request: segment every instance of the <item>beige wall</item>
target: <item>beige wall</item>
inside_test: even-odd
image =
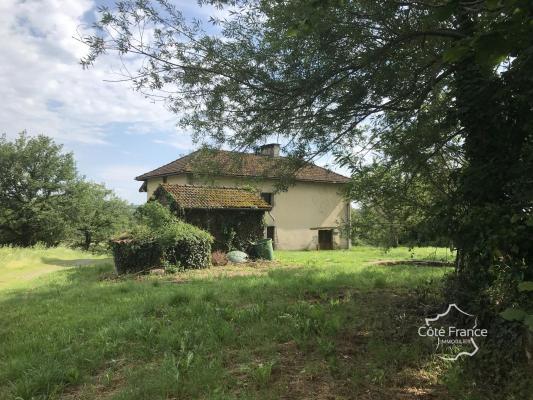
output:
[[[349,204],[339,192],[341,186],[337,184],[308,182],[299,181],[284,192],[274,193],[273,210],[265,215],[265,223],[269,226],[275,226],[277,249],[290,250],[318,249],[318,228],[333,228],[333,239],[335,248],[349,248],[349,242],[338,227],[344,224],[349,216]],[[227,177],[192,182],[191,178],[184,175],[166,177],[168,184],[197,184],[235,187],[240,186],[252,186],[263,192],[275,192],[275,182],[271,180],[259,180],[243,178]],[[163,182],[162,178],[148,179],[147,188],[148,199],[154,191]]]
[[[152,178],[147,180],[147,201],[152,196],[154,191],[156,190],[159,185],[163,183],[163,178],[162,177],[158,178]],[[187,177],[186,175],[176,175],[172,176],[167,176],[167,183],[172,184],[179,184],[181,185],[188,184]]]

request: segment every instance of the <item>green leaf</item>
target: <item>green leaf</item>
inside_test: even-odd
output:
[[[290,37],[294,37],[298,36],[298,35],[300,31],[296,26],[291,26],[287,31],[287,36]]]
[[[467,46],[462,45],[458,45],[450,48],[446,50],[443,54],[443,59],[445,62],[449,62],[451,63],[459,61],[461,59],[468,53],[469,49]]]
[[[500,7],[500,1],[498,0],[486,0],[486,6],[488,10],[494,10]]]
[[[489,66],[493,66],[503,61],[510,53],[513,47],[513,44],[503,32],[492,32],[491,33],[482,35],[477,38],[474,43],[474,47],[476,54],[476,59],[479,64]]]
[[[518,289],[520,292],[527,291],[533,291],[533,281],[523,281],[525,282],[520,282],[518,285]]]
[[[446,4],[437,8],[434,15],[439,21],[444,21],[448,20],[456,9],[457,5],[455,1],[451,1]]]
[[[527,314],[524,310],[519,309],[507,308],[507,309],[500,313],[500,316],[506,320],[511,321],[522,321]]]
[[[533,314],[528,314],[524,319],[524,323],[528,328],[531,331],[533,331]]]

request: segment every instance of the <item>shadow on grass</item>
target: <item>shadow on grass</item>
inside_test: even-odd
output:
[[[96,264],[101,263],[108,263],[112,261],[112,258],[98,259],[64,259],[45,257],[41,257],[41,261],[45,264],[63,267],[79,267]]]

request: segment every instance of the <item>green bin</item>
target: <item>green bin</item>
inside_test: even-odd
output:
[[[268,238],[269,239],[262,239],[256,242],[255,246],[255,250],[258,258],[269,260],[273,260],[274,258],[274,252],[272,243],[272,239]]]

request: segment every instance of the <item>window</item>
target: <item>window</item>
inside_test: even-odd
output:
[[[270,193],[264,192],[262,193],[261,194],[261,198],[270,205],[273,206],[273,193]]]
[[[163,183],[167,183],[167,176],[163,176]]]

